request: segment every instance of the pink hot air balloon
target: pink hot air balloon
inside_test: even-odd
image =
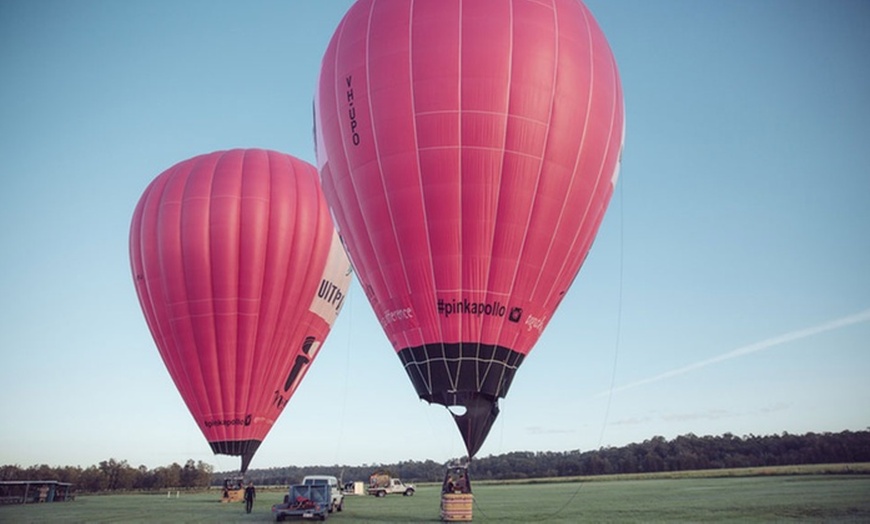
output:
[[[359,278],[375,312],[421,399],[467,410],[454,415],[471,458],[480,448],[498,412],[497,400],[505,396],[517,370],[543,331],[583,263],[601,222],[617,178],[623,138],[623,98],[615,60],[603,34],[587,8],[579,0],[357,0],[338,26],[325,54],[315,100],[317,155],[324,191]]]
[[[215,152],[186,160],[163,172],[147,187],[134,212],[130,236],[130,257],[135,286],[147,323],[173,381],[215,454],[241,455],[243,472],[315,358],[339,312],[350,281],[350,265],[336,233],[314,167],[287,154],[253,149]]]

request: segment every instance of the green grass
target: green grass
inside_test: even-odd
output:
[[[716,478],[702,477],[529,484],[475,484],[474,522],[614,522],[735,521],[870,522],[870,475],[784,475]],[[79,496],[73,503],[35,504],[0,507],[0,522],[272,522],[270,506],[283,498],[283,492],[260,490],[253,513],[245,514],[242,503],[220,504],[216,492],[181,494],[178,498],[161,495],[123,495]],[[438,522],[440,493],[437,486],[423,485],[414,497],[390,496],[383,498],[358,496],[345,498],[345,511],[331,515],[328,520],[334,523],[373,522]]]
[[[619,480],[681,479],[696,478],[708,478],[787,475],[833,475],[870,474],[870,463],[837,463],[829,464],[774,466],[680,471],[666,472],[619,474],[587,476],[522,479],[483,481],[477,481],[476,485],[483,483],[499,484],[562,483],[567,481],[592,482]]]

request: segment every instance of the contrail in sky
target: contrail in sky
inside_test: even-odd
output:
[[[870,321],[870,309],[845,317],[814,326],[794,331],[747,345],[717,356],[662,373],[658,375],[613,388],[611,391],[602,392],[595,396],[599,397],[657,382],[677,376],[714,364],[742,356],[762,351],[779,345],[859,323]]]

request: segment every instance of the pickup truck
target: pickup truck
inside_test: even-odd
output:
[[[415,492],[415,487],[411,484],[405,484],[399,479],[390,477],[386,475],[372,475],[367,492],[369,495],[373,495],[379,497],[383,497],[389,494],[401,494],[405,496],[412,496]]]
[[[331,498],[331,503],[329,509],[330,514],[335,511],[341,512],[343,508],[343,501],[344,495],[343,491],[340,487],[337,478],[333,476],[323,475],[309,475],[304,477],[302,483],[307,485],[312,484],[327,484],[330,486]]]
[[[332,500],[330,485],[325,484],[309,484],[291,485],[283,503],[272,505],[272,513],[277,521],[283,521],[289,517],[296,517],[310,519],[326,520]]]

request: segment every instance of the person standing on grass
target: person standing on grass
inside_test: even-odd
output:
[[[244,497],[246,509],[246,513],[251,513],[252,508],[254,500],[256,496],[255,488],[252,481],[249,481],[248,486],[245,488]]]

